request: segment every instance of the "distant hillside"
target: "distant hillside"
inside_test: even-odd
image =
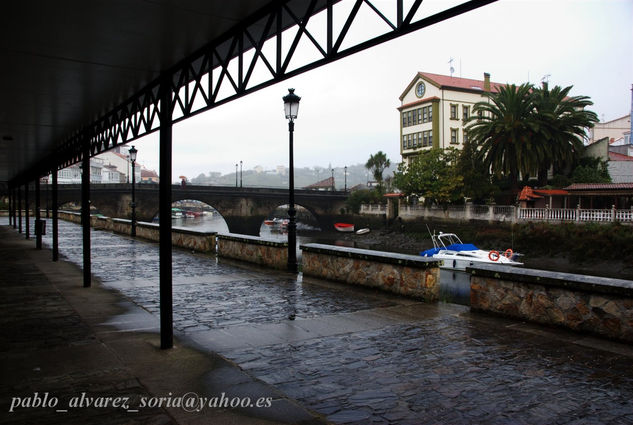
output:
[[[281,171],[275,170],[266,170],[259,172],[252,170],[243,170],[242,175],[242,185],[253,187],[288,187],[288,169],[286,168]],[[302,188],[331,177],[332,175],[331,169],[317,166],[310,168],[295,168],[295,188]],[[236,173],[232,173],[224,175],[216,172],[210,172],[206,175],[202,173],[196,177],[190,180],[192,184],[207,185],[222,185],[224,186],[236,184]],[[365,168],[363,164],[352,165],[347,167],[347,189],[359,184],[364,185],[373,180],[371,172]],[[343,190],[345,185],[344,167],[334,168],[335,189],[339,190]],[[397,164],[393,164],[390,168],[385,170],[383,174],[385,178],[393,175],[393,171],[397,169]],[[237,186],[240,182],[240,176],[238,171],[237,176]]]

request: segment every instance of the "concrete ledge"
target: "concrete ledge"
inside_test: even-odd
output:
[[[320,244],[307,244],[301,246],[303,258],[302,263],[303,274],[351,284],[373,287],[398,294],[419,298],[429,301],[437,301],[439,297],[439,261],[417,256]]]
[[[483,311],[545,324],[549,324],[587,332],[615,339],[633,342],[633,281],[529,269],[513,268],[491,265],[481,265],[467,268],[467,272],[471,273],[471,310]]]
[[[280,241],[270,240],[255,236],[234,234],[217,234],[218,256],[240,260],[276,269],[283,270],[287,268],[288,254],[288,243]]]
[[[198,231],[180,227],[172,227],[172,245],[201,252],[215,252],[216,248],[216,232]],[[131,231],[131,220],[119,218],[112,218],[101,216],[91,215],[91,226],[96,229],[100,229],[126,235],[130,235]],[[158,242],[160,238],[159,233],[160,225],[155,223],[137,222],[136,229],[136,236],[143,239]],[[59,218],[76,223],[81,223],[81,214],[79,213],[64,211],[59,211]]]

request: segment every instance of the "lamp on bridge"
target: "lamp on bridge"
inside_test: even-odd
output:
[[[132,200],[131,205],[132,209],[131,226],[131,236],[136,237],[136,214],[135,209],[136,211],[135,194],[135,166],[137,151],[133,145],[128,152],[132,167]]]
[[[294,172],[293,143],[294,121],[298,115],[299,102],[301,98],[294,94],[294,88],[288,88],[289,94],[283,97],[285,116],[289,121],[289,198],[289,209],[288,207],[289,222],[287,227],[288,231],[288,270],[292,272],[297,272],[296,245],[296,225],[295,218],[296,212],[294,202]]]

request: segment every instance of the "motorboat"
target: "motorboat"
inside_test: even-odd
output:
[[[342,232],[354,232],[354,224],[346,223],[334,223],[334,227],[337,231]]]
[[[368,228],[362,228],[354,232],[358,235],[362,235],[366,234],[370,232],[370,229]]]
[[[464,270],[468,267],[478,264],[496,264],[508,266],[522,266],[523,263],[516,261],[520,254],[515,253],[510,248],[503,251],[492,250],[488,251],[480,249],[474,245],[469,243],[463,243],[455,233],[440,233],[431,235],[434,247],[419,253],[421,256],[435,259],[442,260],[441,268],[456,270]]]

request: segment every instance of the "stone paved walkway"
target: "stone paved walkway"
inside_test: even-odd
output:
[[[174,249],[174,327],[197,346],[218,352],[257,378],[272,385],[309,408],[323,414],[333,423],[411,424],[428,423],[451,424],[633,424],[633,347],[566,332],[470,313],[467,307],[450,304],[429,305],[385,294],[244,266]],[[158,309],[158,245],[93,230],[93,275],[155,315]],[[79,226],[60,222],[60,253],[70,261],[81,264],[81,238]]]

